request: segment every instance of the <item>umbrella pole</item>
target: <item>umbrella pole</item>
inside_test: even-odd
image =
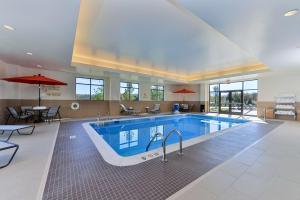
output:
[[[39,103],[39,107],[40,106],[41,100],[40,94],[41,96],[40,91],[40,83],[39,85],[39,101],[38,99]]]

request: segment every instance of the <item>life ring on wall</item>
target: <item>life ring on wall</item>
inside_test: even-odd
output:
[[[71,109],[74,110],[78,110],[80,106],[78,102],[73,102],[71,105]]]

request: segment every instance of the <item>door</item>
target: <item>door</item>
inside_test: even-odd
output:
[[[241,91],[231,91],[230,94],[231,92],[230,99],[230,114],[236,114],[241,115],[243,112],[243,101],[242,103],[243,97],[243,92]]]
[[[230,92],[226,92],[228,91],[224,92],[220,92],[220,98],[219,113],[228,114],[230,113]]]
[[[241,115],[243,111],[243,92],[241,91],[221,91],[220,94],[220,100],[219,113],[226,114],[236,114]]]

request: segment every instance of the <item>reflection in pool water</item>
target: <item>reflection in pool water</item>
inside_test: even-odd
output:
[[[115,152],[122,156],[130,156],[145,152],[148,143],[157,132],[161,133],[165,136],[172,130],[175,128],[181,131],[182,133],[183,140],[186,140],[205,135],[214,132],[222,130],[247,122],[246,120],[216,117],[192,114],[194,115],[183,115],[145,118],[139,119],[114,121],[101,124],[94,123],[90,125],[97,131],[99,135],[102,135],[104,140],[110,145]],[[163,136],[157,135],[152,144],[149,150],[161,147]],[[178,143],[178,137],[174,135],[168,139],[167,145],[168,144]]]

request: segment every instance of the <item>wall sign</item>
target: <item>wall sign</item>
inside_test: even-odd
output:
[[[59,86],[51,86],[43,85],[42,88],[43,93],[47,96],[53,96],[58,97],[56,96],[61,96],[61,90],[60,92],[61,87]]]

